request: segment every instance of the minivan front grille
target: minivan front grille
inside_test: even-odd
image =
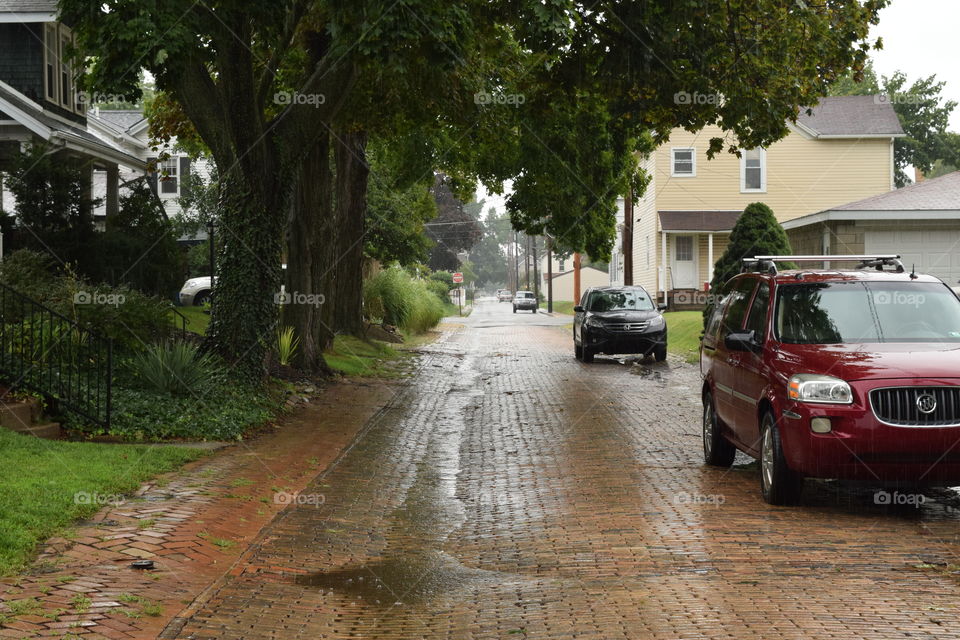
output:
[[[875,416],[883,422],[898,426],[935,427],[940,426],[960,426],[960,387],[940,386],[942,387],[896,387],[875,389],[870,392],[870,403]]]

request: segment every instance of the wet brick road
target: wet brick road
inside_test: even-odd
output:
[[[490,302],[425,352],[417,375],[365,429],[352,447],[268,527],[233,572],[162,636],[172,638],[664,638],[960,638],[959,512],[944,499],[930,500],[918,511],[874,506],[873,491],[816,483],[798,508],[776,508],[761,502],[755,468],[711,469],[701,466],[697,368],[674,361],[660,364],[603,360],[588,366],[574,361],[568,332],[554,325],[567,321],[510,312],[508,305]]]

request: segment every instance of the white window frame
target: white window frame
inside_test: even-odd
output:
[[[765,193],[767,190],[767,174],[766,151],[763,147],[751,150],[742,150],[740,157],[740,189],[741,193]],[[760,188],[747,188],[746,181],[746,171],[747,151],[755,151],[759,153],[760,169]]]
[[[158,184],[157,189],[158,193],[161,198],[175,198],[180,196],[180,156],[171,156],[158,162],[157,179]],[[169,184],[171,180],[175,181],[176,191],[164,191],[164,183]],[[173,172],[168,172],[168,163],[172,163]]]
[[[696,161],[696,147],[671,147],[671,177],[678,178],[689,178],[696,177],[697,164]],[[689,151],[691,154],[691,173],[678,173],[675,171],[676,163],[676,153],[679,151]]]
[[[61,108],[75,113],[74,84],[74,77],[73,70],[67,59],[66,45],[72,43],[72,36],[69,29],[60,25],[58,31],[58,81],[60,84],[60,100],[58,104]],[[66,87],[63,86],[65,74]]]
[[[43,92],[45,101],[58,105],[60,104],[60,65],[58,52],[60,45],[60,37],[57,23],[44,23],[43,34],[44,65],[43,70]],[[49,47],[48,36],[52,35],[53,50]],[[49,95],[48,88],[52,81],[53,95]]]

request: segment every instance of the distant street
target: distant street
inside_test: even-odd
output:
[[[281,639],[354,638],[663,638],[805,638],[960,638],[960,586],[957,573],[960,511],[931,497],[919,513],[874,506],[870,489],[837,489],[832,483],[814,483],[798,508],[775,508],[761,502],[755,466],[718,470],[701,466],[699,369],[671,359],[664,363],[603,358],[588,366],[574,360],[567,316],[510,312],[510,304],[487,301],[424,350],[416,373],[338,461],[300,494],[323,499],[291,505],[266,527],[229,576],[201,604],[197,613],[161,638]]]

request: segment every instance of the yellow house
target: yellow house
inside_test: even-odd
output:
[[[750,203],[760,201],[770,206],[781,223],[894,189],[894,140],[904,135],[894,110],[884,96],[825,97],[809,114],[802,112],[787,137],[767,148],[743,151],[740,158],[725,151],[709,161],[706,154],[711,137],[730,137],[717,127],[709,127],[695,134],[679,129],[673,131],[668,141],[645,159],[645,167],[653,178],[644,195],[634,204],[633,281],[658,294],[660,300],[684,302],[711,280],[713,264],[726,247],[728,236],[740,213]],[[622,254],[615,256],[612,281],[622,278]]]

